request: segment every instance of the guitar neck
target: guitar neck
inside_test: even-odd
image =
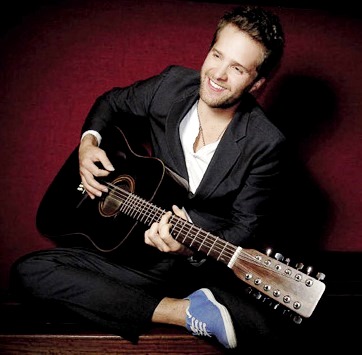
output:
[[[176,215],[172,215],[170,220],[171,228],[171,235],[180,243],[194,250],[202,252],[208,256],[228,265],[236,251],[237,247],[219,238]],[[161,218],[167,211],[127,191],[121,190],[115,186],[109,185],[110,188],[115,188],[110,192],[109,196],[113,195],[115,200],[122,201],[120,208],[121,212],[149,226],[155,222],[159,222]]]

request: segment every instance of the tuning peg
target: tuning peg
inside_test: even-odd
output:
[[[302,263],[297,263],[296,265],[296,269],[299,270],[301,270],[304,266],[304,264]]]
[[[299,315],[295,315],[293,318],[293,322],[297,324],[301,324],[302,320],[302,319]]]
[[[260,292],[256,292],[252,295],[257,299],[258,299],[258,300],[262,298],[262,294]]]
[[[291,313],[289,309],[283,309],[282,313],[283,315],[288,316],[289,314],[289,317]]]
[[[309,275],[310,275],[311,271],[312,271],[312,267],[310,265],[308,268],[307,266],[306,274]]]
[[[321,281],[323,281],[325,279],[326,275],[324,273],[318,272],[316,276],[317,279]]]
[[[274,256],[276,260],[281,261],[283,261],[284,260],[284,256],[283,255],[279,253],[275,253],[275,256]]]
[[[271,255],[272,249],[270,248],[269,247],[266,251],[266,255],[269,256]]]
[[[281,305],[277,302],[276,302],[273,300],[269,298],[266,299],[270,302],[266,303],[268,304],[266,305],[274,310],[280,309],[279,306]]]
[[[285,264],[288,265],[289,265],[290,261],[291,261],[290,258],[286,258],[284,261]]]

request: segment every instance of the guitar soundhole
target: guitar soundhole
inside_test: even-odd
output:
[[[135,181],[130,175],[124,175],[120,176],[109,184],[108,185],[109,192],[99,204],[99,212],[102,216],[107,217],[111,217],[117,215],[122,205],[125,201],[129,195],[129,193],[134,193],[135,187]]]

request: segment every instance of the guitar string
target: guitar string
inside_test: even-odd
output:
[[[171,219],[177,220],[175,224],[172,224],[172,231],[177,231],[177,234],[183,233],[184,240],[188,238],[193,240],[190,246],[192,247],[193,242],[199,243],[200,247],[204,246],[209,248],[210,252],[213,251],[228,257],[230,260],[235,253],[237,247],[220,238],[215,236],[210,233],[205,231],[180,217],[173,215]],[[158,207],[136,195],[121,188],[116,185],[107,182],[107,185],[110,186],[113,193],[108,195],[117,201],[121,201],[128,207],[136,214],[146,217],[146,221],[141,221],[150,226],[150,222],[159,221],[166,211]],[[265,265],[260,263],[242,249],[239,255],[244,261],[248,261],[264,269],[271,270]],[[137,205],[132,204],[127,205],[128,196],[132,198],[139,204]],[[157,214],[157,218],[152,218],[150,214],[147,218],[145,211],[145,207],[149,213]],[[194,238],[189,237],[188,234],[193,230],[198,230]],[[286,277],[291,279],[291,275],[281,274],[276,270],[272,269],[273,272]],[[209,236],[214,242],[209,242],[205,239]],[[188,229],[188,232],[182,232],[186,225]],[[178,227],[178,222],[182,222],[182,228]],[[121,200],[118,200],[114,197],[117,197]],[[152,219],[147,222],[148,218]],[[137,211],[136,207],[140,208]]]

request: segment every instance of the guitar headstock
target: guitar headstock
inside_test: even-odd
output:
[[[290,265],[290,259],[284,259],[282,255],[277,253],[273,258],[269,252],[265,254],[253,249],[241,249],[232,269],[237,276],[249,285],[256,291],[264,295],[270,299],[292,311],[303,318],[307,318],[311,316],[325,290],[325,285],[323,282],[325,275],[319,272],[314,278],[311,274],[312,267],[308,267],[304,273],[304,266],[301,262],[294,267]]]

